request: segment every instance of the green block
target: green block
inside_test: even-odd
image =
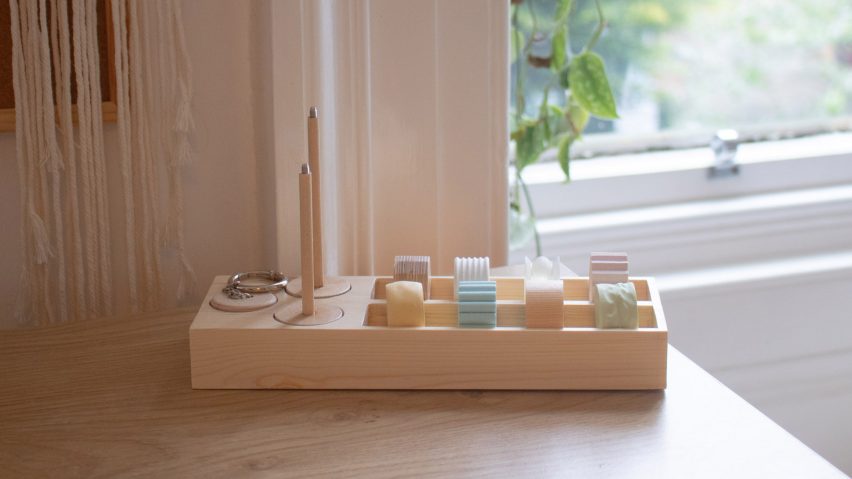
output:
[[[597,297],[595,303],[595,315],[596,327],[602,329],[638,329],[638,311],[635,287],[632,282],[612,284],[597,284]]]

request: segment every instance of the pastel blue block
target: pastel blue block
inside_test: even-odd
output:
[[[459,283],[459,292],[464,291],[496,291],[496,282],[490,281],[463,281]]]
[[[496,281],[459,281],[458,286],[458,310],[459,326],[467,328],[492,328],[496,326]]]
[[[474,291],[472,292],[460,291],[458,295],[458,303],[469,302],[481,302],[485,301],[494,302],[496,301],[496,291],[489,292],[487,291]]]
[[[458,307],[459,313],[496,313],[496,302],[478,302],[463,302],[459,303]]]
[[[496,326],[496,313],[490,313],[468,312],[468,313],[459,313],[459,325],[462,327],[492,327]]]
[[[488,313],[470,312],[465,313],[461,313],[460,316],[464,318],[466,322],[475,323],[492,323],[496,321],[496,313]]]

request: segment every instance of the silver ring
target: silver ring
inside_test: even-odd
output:
[[[227,286],[222,289],[222,291],[229,299],[236,300],[241,300],[248,299],[254,297],[254,295],[250,293],[241,291],[237,289],[229,283]]]
[[[277,291],[283,289],[289,281],[289,278],[282,273],[274,271],[253,271],[234,274],[228,281],[228,286],[243,292],[257,294]],[[273,282],[272,283],[263,285],[244,285],[240,283],[249,278],[260,279],[265,279]]]

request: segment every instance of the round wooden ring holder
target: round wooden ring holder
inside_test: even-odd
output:
[[[314,326],[326,324],[336,321],[342,318],[344,314],[343,310],[339,307],[333,305],[317,304],[312,315],[304,315],[302,311],[302,305],[298,301],[285,307],[274,313],[273,317],[277,321],[284,324],[296,326]]]
[[[219,292],[211,298],[210,303],[211,307],[221,311],[230,312],[246,312],[259,310],[276,304],[278,299],[276,295],[272,293],[266,293],[256,294],[250,298],[234,300],[230,298],[223,292]]]
[[[559,280],[527,280],[525,284],[525,307],[526,329],[563,329],[563,282]]]
[[[328,298],[338,296],[346,293],[351,290],[351,283],[347,280],[337,277],[330,277],[326,276],[322,287],[314,289],[314,297],[318,299]],[[285,288],[286,293],[297,298],[301,298],[302,288],[302,277],[294,279],[287,284]]]

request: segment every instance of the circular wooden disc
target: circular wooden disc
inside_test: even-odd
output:
[[[319,299],[328,298],[341,295],[351,290],[351,283],[343,278],[331,277],[325,277],[323,286],[319,288],[314,288],[314,298]],[[289,295],[299,298],[301,297],[302,285],[301,278],[295,278],[286,285],[285,290]]]
[[[231,299],[224,293],[220,291],[210,299],[210,305],[214,308],[222,311],[231,312],[243,312],[259,310],[273,305],[277,303],[277,297],[271,293],[254,294],[253,297],[244,299]]]
[[[333,305],[319,304],[315,306],[314,314],[310,316],[303,315],[301,302],[296,302],[288,305],[275,312],[273,316],[276,321],[289,325],[300,326],[314,326],[327,324],[342,318],[344,313],[341,308]]]

